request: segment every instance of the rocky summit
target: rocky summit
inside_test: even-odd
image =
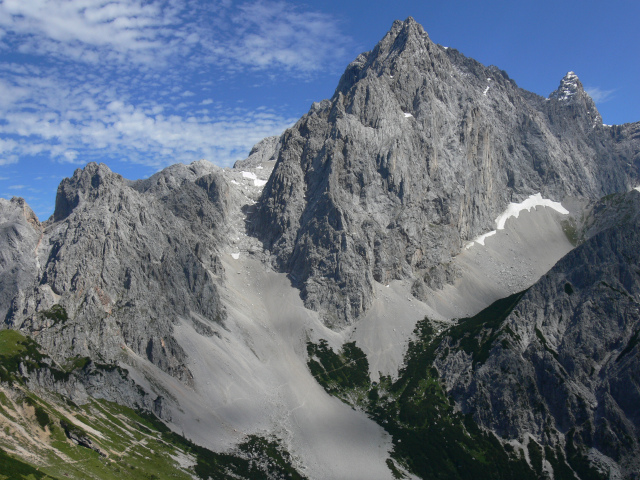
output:
[[[434,44],[420,25],[411,19],[394,23],[392,29],[372,51],[362,54],[348,66],[332,98],[318,103],[281,137],[275,170],[264,191],[256,211],[253,230],[274,257],[276,267],[289,272],[309,308],[323,311],[328,322],[343,325],[352,322],[372,307],[373,283],[413,278],[419,298],[424,286],[438,288],[458,275],[447,266],[467,241],[486,231],[510,202],[518,202],[535,193],[559,201],[569,196],[595,199],[612,192],[628,190],[637,184],[637,136],[616,133],[604,126],[595,106],[575,74],[567,74],[556,91],[545,99],[521,89],[497,67],[486,67],[450,48]],[[636,152],[634,160],[619,152],[630,148]]]
[[[411,18],[396,22],[374,49],[358,56],[345,70],[332,98],[317,103],[288,131],[260,142],[231,170],[203,161],[174,165],[144,180],[129,181],[102,164],[90,163],[59,184],[53,217],[41,222],[22,198],[0,202],[0,473],[40,478],[307,478],[311,479],[470,478],[631,479],[640,471],[640,266],[638,238],[640,206],[640,123],[606,126],[575,72],[569,72],[547,99],[519,88],[507,73],[432,42],[423,28]]]

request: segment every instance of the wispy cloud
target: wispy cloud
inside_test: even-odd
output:
[[[322,13],[311,11],[287,2],[262,1],[241,3],[233,2],[199,2],[194,0],[13,0],[4,0],[0,5],[0,26],[5,32],[3,44],[20,52],[66,58],[83,63],[102,64],[134,62],[152,67],[165,66],[179,59],[183,64],[202,65],[202,60],[214,60],[234,72],[246,67],[258,69],[283,68],[296,74],[307,74],[321,69],[345,54],[345,45],[350,43],[350,39],[342,33],[338,18]]]
[[[8,139],[0,141],[0,151],[6,158],[3,163],[15,163],[17,156],[45,154],[60,162],[83,164],[94,159],[126,158],[134,162],[159,168],[178,161],[190,162],[198,158],[206,158],[228,166],[246,153],[255,143],[266,136],[279,134],[296,120],[274,112],[242,109],[217,110],[213,115],[194,114],[188,109],[182,113],[172,106],[164,106],[152,101],[134,102],[126,95],[118,95],[118,88],[109,88],[109,80],[102,83],[94,79],[92,85],[84,84],[82,76],[76,84],[65,81],[35,82],[32,78],[14,77],[18,85],[4,83],[4,90],[18,90],[27,92],[12,102],[6,101],[4,107],[5,123],[0,124],[0,134]],[[11,138],[27,138],[29,142],[17,142]],[[0,83],[0,97],[3,89]]]
[[[598,87],[585,87],[586,92],[593,100],[597,104],[604,103],[612,98],[614,93],[615,93],[615,89],[609,90],[605,90]]]
[[[260,2],[242,4],[232,18],[233,23],[232,34],[214,45],[214,52],[222,58],[230,59],[238,64],[260,69],[276,67],[290,71],[306,73],[313,72],[325,67],[337,58],[343,57],[346,52],[345,46],[350,43],[348,37],[341,32],[339,24],[334,17],[322,13],[305,11],[284,2]]]
[[[4,166],[18,163],[18,159],[17,155],[13,155],[4,156],[0,156],[0,166]]]
[[[172,46],[170,27],[179,25],[179,8],[174,7],[173,2],[145,2],[138,0],[29,0],[4,0],[0,6],[0,26],[10,34],[5,37],[5,41],[23,52],[65,56],[81,61],[93,63],[112,60],[129,60],[141,62],[159,58],[171,53],[166,46]]]
[[[0,0],[0,7],[0,61],[0,150],[0,166],[15,163],[22,157],[45,156],[62,163],[82,164],[92,160],[122,159],[159,168],[174,162],[206,158],[226,166],[245,155],[253,144],[266,136],[279,134],[296,120],[283,111],[230,107],[226,98],[215,96],[215,75],[238,75],[243,72],[262,75],[265,81],[281,76],[305,78],[342,62],[349,39],[341,32],[339,21],[334,17],[286,2],[213,2],[196,0]]]

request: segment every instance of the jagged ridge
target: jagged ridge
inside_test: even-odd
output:
[[[602,124],[595,106],[576,79],[569,102],[561,93],[568,89],[568,80],[547,100],[519,89],[505,73],[494,67],[485,67],[453,50],[435,45],[412,18],[395,24],[373,51],[360,55],[346,70],[332,99],[313,105],[309,112],[281,137],[275,169],[254,216],[254,232],[270,250],[279,269],[290,272],[293,283],[300,288],[307,307],[323,312],[328,323],[349,323],[367,311],[372,301],[373,281],[385,283],[393,279],[412,278],[436,289],[457,274],[446,266],[466,241],[486,230],[510,201],[519,201],[536,192],[558,201],[568,196],[593,198],[630,188],[638,175],[636,166],[629,164],[616,145],[631,141],[626,137],[614,139]]]

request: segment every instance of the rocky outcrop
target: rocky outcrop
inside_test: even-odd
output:
[[[36,251],[42,235],[43,228],[35,214],[22,198],[15,197],[8,201],[0,198],[0,247],[0,319],[4,319],[9,311],[13,298],[26,288],[35,280],[38,270]]]
[[[492,329],[487,327],[477,335],[478,351],[463,347],[470,341],[450,336],[441,346],[436,366],[463,413],[471,413],[479,424],[505,438],[524,440],[529,433],[545,444],[553,446],[572,443],[597,450],[588,455],[610,464],[603,469],[614,479],[620,472],[624,478],[640,469],[637,454],[640,450],[640,387],[637,380],[640,367],[639,333],[640,329],[640,194],[635,190],[626,194],[612,195],[593,205],[583,228],[585,241],[556,264],[552,270],[528,290],[504,322]],[[485,361],[477,352],[483,349],[488,351]]]
[[[74,358],[62,371],[59,366],[43,365],[39,369],[30,370],[22,367],[20,374],[27,379],[27,386],[31,392],[54,392],[76,404],[86,404],[90,398],[102,399],[135,409],[152,412],[166,421],[171,421],[171,414],[164,397],[146,391],[131,379],[127,370],[115,365],[95,363],[87,357]],[[73,361],[78,365],[74,369]],[[52,361],[45,358],[45,361]]]
[[[127,361],[127,350],[148,360],[166,372],[189,384],[191,375],[185,363],[186,354],[172,336],[174,323],[180,318],[189,318],[194,315],[212,322],[223,323],[225,314],[219,299],[217,284],[224,274],[217,252],[217,245],[224,230],[229,194],[228,185],[217,167],[205,162],[197,162],[189,166],[176,165],[142,181],[131,182],[112,172],[104,165],[90,164],[60,184],[53,219],[45,223],[35,262],[42,266],[32,275],[35,284],[22,290],[14,298],[5,323],[34,337],[56,361],[63,363],[67,358],[87,356],[104,363]],[[22,247],[35,251],[35,245],[25,242]]]
[[[262,240],[278,268],[289,273],[294,284],[300,288],[307,307],[324,312],[328,324],[350,322],[363,314],[372,303],[373,283],[413,277],[435,288],[430,279],[455,279],[455,272],[446,272],[446,266],[466,241],[492,228],[492,222],[507,205],[539,192],[557,202],[568,196],[596,198],[609,193],[627,190],[636,183],[637,166],[630,162],[624,147],[615,148],[616,142],[574,74],[568,74],[548,100],[520,89],[502,70],[484,66],[454,50],[436,45],[412,18],[395,24],[374,50],[360,55],[346,70],[332,98],[313,105],[310,111],[281,137],[276,165],[253,218],[254,234]],[[629,145],[626,129],[619,144]]]
[[[271,161],[275,161],[280,147],[280,136],[272,136],[262,140],[255,145],[250,152],[248,157],[243,160],[236,161],[233,167],[235,169],[246,169],[260,167],[265,163]]]

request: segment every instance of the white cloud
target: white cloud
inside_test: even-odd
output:
[[[200,66],[205,62],[215,62],[236,73],[246,67],[262,70],[277,67],[301,75],[322,70],[345,54],[345,45],[351,42],[341,31],[338,20],[334,16],[307,10],[292,3],[263,1],[240,3],[185,0],[4,0],[0,4],[0,29],[13,34],[0,36],[7,46],[22,52],[64,58],[91,64],[118,64],[133,62],[155,68],[179,63]]]
[[[0,166],[16,163],[20,157],[47,156],[61,163],[82,164],[92,160],[124,159],[159,168],[175,162],[206,158],[222,165],[229,165],[246,155],[252,146],[262,138],[280,133],[296,120],[280,110],[231,108],[216,80],[240,73],[258,73],[262,79],[309,76],[341,62],[349,39],[342,34],[337,18],[290,3],[262,1],[241,3],[190,0],[0,0],[0,65]]]
[[[188,108],[182,111],[173,106],[154,103],[151,99],[135,104],[125,96],[118,96],[118,90],[125,90],[125,86],[109,79],[88,79],[71,71],[74,82],[61,78],[44,80],[32,77],[15,76],[0,85],[0,91],[18,91],[22,94],[6,98],[2,109],[5,121],[0,127],[0,164],[16,163],[18,156],[40,155],[45,154],[62,163],[83,164],[94,159],[125,159],[159,168],[180,161],[189,162],[203,157],[223,165],[229,165],[246,154],[255,143],[267,136],[279,134],[296,120],[271,111],[253,111],[246,109],[218,110],[213,117],[204,112],[196,113]]]
[[[8,186],[7,188],[15,190],[18,190],[26,188],[26,185],[10,185],[12,186]]]
[[[4,166],[18,163],[18,157],[15,155],[10,155],[8,156],[0,156],[0,166]]]
[[[600,104],[610,100],[615,92],[615,89],[611,90],[605,90],[598,87],[586,87],[585,90],[587,94],[591,97],[596,104]]]
[[[21,51],[45,53],[64,56],[87,62],[125,58],[136,61],[145,61],[172,53],[166,49],[170,44],[165,36],[169,28],[179,23],[178,12],[165,2],[146,2],[137,0],[23,0],[4,0],[0,5],[0,26],[19,37]]]
[[[350,41],[341,31],[337,19],[323,13],[306,11],[284,2],[273,2],[259,1],[240,5],[238,13],[233,17],[233,28],[231,37],[213,46],[218,56],[232,60],[240,64],[259,69],[272,68],[283,68],[288,71],[295,71],[305,73],[318,71],[347,53],[344,46]]]

